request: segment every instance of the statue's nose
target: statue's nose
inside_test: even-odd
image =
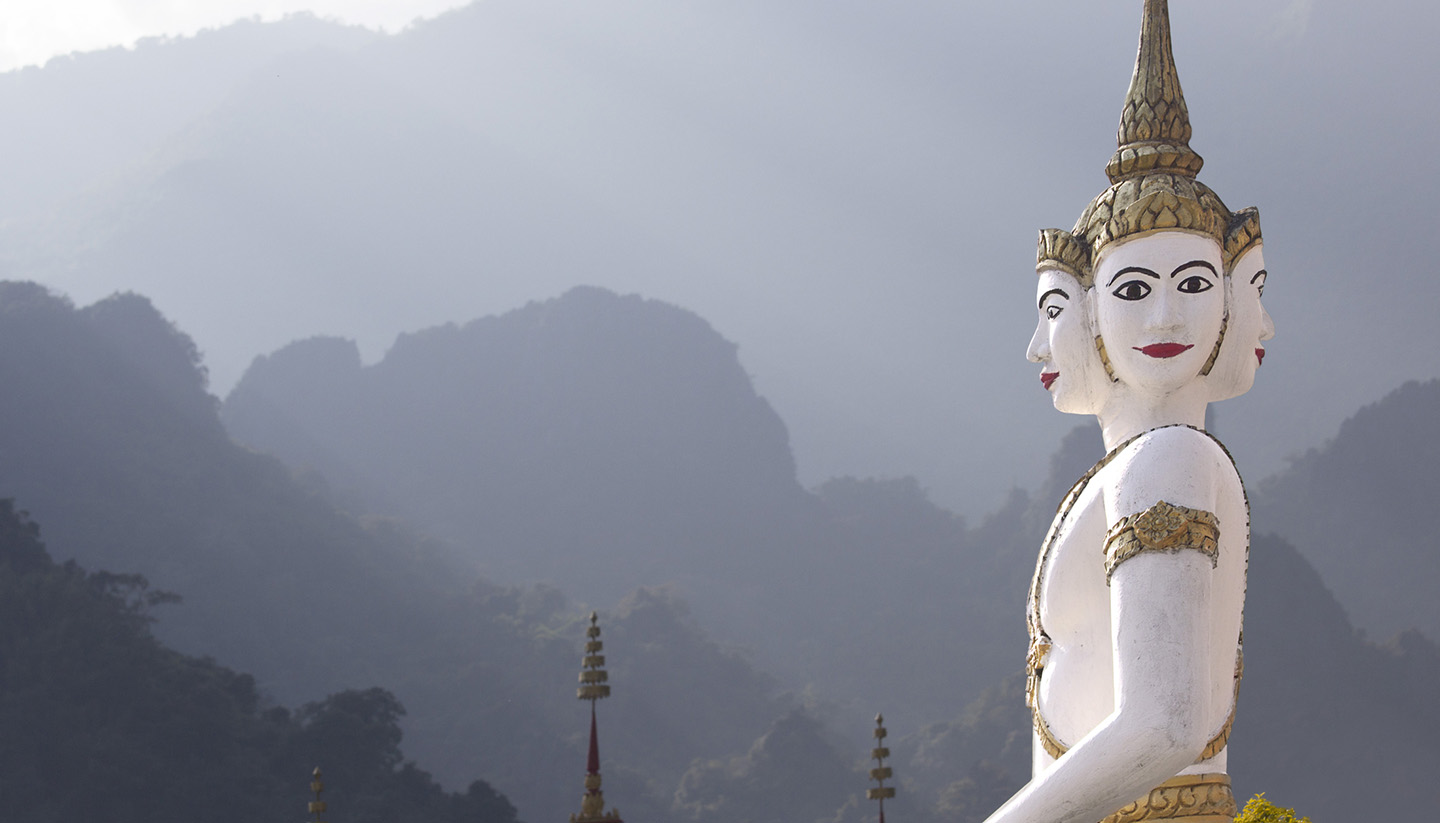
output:
[[[1049,342],[1048,337],[1042,328],[1037,328],[1026,350],[1027,359],[1034,363],[1042,363],[1049,359]]]
[[[1180,303],[1170,289],[1158,288],[1155,295],[1156,299],[1152,303],[1148,318],[1148,325],[1153,329],[1161,330],[1174,328],[1180,325],[1183,320]]]

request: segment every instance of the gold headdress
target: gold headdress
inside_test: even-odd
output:
[[[1068,273],[1077,278],[1083,287],[1089,289],[1094,278],[1090,266],[1089,247],[1081,240],[1063,229],[1042,229],[1039,236],[1037,255],[1037,272],[1047,268],[1057,268]]]
[[[1258,208],[1249,207],[1232,215],[1223,245],[1224,266],[1227,273],[1232,269],[1236,261],[1254,246],[1262,242]]]
[[[1117,136],[1118,148],[1105,168],[1112,185],[1093,200],[1083,212],[1072,233],[1089,244],[1091,262],[1097,260],[1101,250],[1110,243],[1155,231],[1178,230],[1200,233],[1223,243],[1231,216],[1216,193],[1195,180],[1204,160],[1189,147],[1191,128],[1172,53],[1167,0],[1145,0],[1137,61],[1123,109]]]

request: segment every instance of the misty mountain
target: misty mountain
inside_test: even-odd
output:
[[[263,700],[252,677],[166,648],[150,634],[151,611],[175,598],[151,589],[141,576],[86,571],[73,562],[55,564],[39,539],[39,528],[4,499],[0,506],[0,714],[8,731],[0,742],[0,768],[6,776],[0,807],[6,820],[43,822],[101,816],[116,823],[175,823],[194,819],[197,810],[217,822],[298,817],[309,797],[310,770],[323,763],[330,804],[354,821],[392,820],[396,817],[474,823],[515,823],[515,808],[483,781],[474,781],[464,793],[448,794],[401,753],[398,720],[405,709],[383,689],[341,692],[291,711]]]
[[[674,584],[710,631],[756,652],[758,663],[794,689],[810,684],[868,717],[880,699],[897,704],[892,722],[918,724],[949,711],[958,694],[977,695],[1011,660],[1024,635],[1018,609],[990,609],[996,590],[1023,598],[1024,581],[993,560],[995,547],[968,535],[963,520],[935,505],[913,479],[835,479],[811,494],[799,486],[784,424],[752,387],[732,345],[696,315],[661,302],[584,287],[509,313],[404,335],[378,364],[363,366],[352,342],[324,338],[301,341],[257,359],[224,403],[222,416],[236,440],[285,460],[298,472],[319,473],[341,495],[445,539],[486,574],[515,585],[544,581],[577,598],[616,599],[634,585]],[[916,651],[965,642],[968,656],[915,666]]]
[[[393,519],[357,517],[336,505],[317,474],[302,483],[277,461],[235,445],[223,430],[193,343],[141,297],[120,294],[81,309],[31,283],[0,283],[0,379],[7,388],[0,406],[0,497],[11,497],[45,524],[50,552],[86,567],[143,574],[157,589],[178,593],[183,601],[156,610],[155,633],[163,642],[253,674],[259,694],[294,705],[348,689],[386,688],[405,708],[406,753],[447,785],[462,786],[480,776],[515,802],[525,820],[562,817],[577,805],[585,759],[586,718],[573,693],[586,610],[553,589],[505,587],[481,579],[434,541]],[[643,817],[662,820],[690,759],[740,752],[788,707],[772,680],[701,630],[680,601],[663,592],[635,592],[606,616],[616,697],[605,706],[607,786]],[[709,713],[694,713],[694,700],[708,705]]]
[[[1021,355],[1031,324],[1031,256],[1037,227],[1068,224],[1098,190],[1135,49],[1139,4],[838,4],[627,0],[595,6],[544,0],[486,0],[386,37],[296,18],[76,57],[0,77],[5,168],[0,169],[0,266],[89,302],[126,289],[146,294],[199,341],[220,390],[227,392],[254,356],[318,332],[354,339],[371,363],[398,333],[505,311],[582,283],[649,295],[702,313],[737,342],[759,389],[788,422],[803,484],[839,475],[915,475],[940,503],[974,518],[1002,503],[1007,487],[1038,476],[1068,425],[1054,414]],[[1422,314],[1434,280],[1397,275],[1398,289],[1377,289],[1355,272],[1425,270],[1428,192],[1435,188],[1438,117],[1425,105],[1437,67],[1434,10],[1392,0],[1369,4],[1219,0],[1206,6],[1175,4],[1174,45],[1208,181],[1233,205],[1263,208],[1278,335],[1257,389],[1241,400],[1228,441],[1256,475],[1283,467],[1283,457],[1329,437],[1352,409],[1409,379],[1435,378],[1435,367],[1394,353],[1435,350],[1440,329]],[[1331,334],[1341,316],[1365,334]]]
[[[44,66],[0,73],[0,110],[7,112],[8,126],[0,136],[0,155],[16,161],[0,164],[0,221],[50,213],[66,201],[115,183],[131,167],[152,154],[162,144],[221,106],[236,86],[286,55],[318,51],[346,53],[378,40],[380,35],[359,27],[343,26],[300,13],[273,25],[245,19],[221,28],[201,31],[193,37],[144,39],[133,49],[115,48],[54,58]]]
[[[781,420],[754,391],[730,344],[694,315],[666,305],[593,289],[576,289],[561,297],[496,317],[403,335],[380,363],[364,369],[354,344],[326,338],[302,341],[256,361],[226,401],[223,419],[238,441],[320,471],[336,486],[353,486],[366,497],[394,497],[393,511],[443,537],[475,546],[482,570],[505,580],[549,580],[568,591],[612,600],[635,586],[682,580],[732,580],[737,569],[775,564],[765,545],[778,522],[805,504]]]
[[[1440,497],[1440,448],[1430,430],[1440,412],[1440,381],[1407,384],[1347,419],[1334,439],[1295,458],[1286,470],[1260,484],[1253,495],[1255,526],[1281,534],[1296,545],[1332,587],[1358,626],[1383,639],[1408,629],[1418,629],[1431,638],[1440,637],[1440,603],[1434,595],[1440,588],[1440,543],[1421,514]]]
[[[332,339],[303,341],[256,362],[225,403],[223,417],[239,438],[290,460],[298,471],[335,472],[336,485],[372,483],[361,496],[409,517],[419,512],[481,563],[498,562],[465,535],[503,533],[514,565],[565,587],[602,587],[604,576],[553,566],[535,556],[564,558],[564,544],[607,547],[588,564],[620,577],[673,575],[706,624],[759,651],[759,661],[795,688],[807,683],[847,712],[880,708],[911,741],[910,786],[923,799],[911,811],[945,820],[980,819],[1028,774],[1028,721],[1013,683],[999,693],[979,693],[1021,665],[1024,599],[1037,550],[1063,493],[1104,451],[1094,424],[1070,431],[1036,494],[1014,491],[1005,505],[973,527],[928,500],[916,481],[838,478],[805,495],[775,477],[792,468],[782,454],[751,462],[745,458],[785,446],[784,431],[744,378],[730,346],[702,321],[665,304],[586,288],[504,315],[416,333],[374,366],[362,366],[352,344]],[[1386,648],[1367,642],[1313,569],[1285,542],[1263,533],[1277,524],[1257,504],[1247,629],[1251,662],[1242,699],[1242,717],[1263,716],[1251,733],[1236,732],[1238,788],[1308,798],[1311,811],[1346,813],[1370,798],[1317,777],[1347,767],[1343,754],[1353,746],[1374,753],[1364,767],[1378,781],[1431,762],[1402,722],[1435,727],[1408,690],[1431,674],[1430,641],[1415,633]],[[731,793],[756,797],[760,740],[752,753],[695,766],[683,781],[676,807],[713,813]],[[531,500],[494,506],[483,499],[508,478],[530,478],[554,464],[553,441],[560,437],[575,468],[530,485]],[[677,477],[673,464],[696,456],[716,475],[695,501],[678,505],[679,490],[642,479]],[[1428,419],[1427,397],[1412,391],[1386,401],[1400,420]],[[432,491],[406,497],[426,474],[467,505],[446,510]],[[659,536],[672,512],[688,541],[645,546],[643,535]],[[589,464],[616,465],[605,489],[575,488],[574,479],[600,475]],[[1424,807],[1424,795],[1409,790],[1389,799],[1396,813]],[[546,545],[553,528],[573,520],[577,531],[554,547]],[[630,501],[601,516],[586,512],[593,499]],[[761,509],[747,491],[771,487],[773,507]],[[702,440],[653,452],[648,440],[679,442],[698,433]],[[1284,649],[1298,622],[1312,625],[1306,638]],[[928,727],[974,698],[962,719]],[[795,570],[777,579],[785,563],[811,568],[800,585]],[[456,406],[421,411],[416,396]],[[758,532],[727,547],[725,538],[753,526]],[[536,351],[567,351],[566,362],[546,361]],[[1331,720],[1291,732],[1306,716]],[[632,417],[644,417],[644,434],[637,442]],[[420,358],[414,339],[435,341]],[[1402,439],[1408,434],[1389,422],[1383,427]],[[729,615],[741,603],[748,623]],[[1261,486],[1294,484],[1286,475]],[[1363,411],[1345,429],[1365,424]]]

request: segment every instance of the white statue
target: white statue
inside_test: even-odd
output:
[[[1249,537],[1248,506],[1241,480],[1225,447],[1203,430],[1206,404],[1247,391],[1274,329],[1259,300],[1265,281],[1257,212],[1231,214],[1213,191],[1194,180],[1203,161],[1188,146],[1190,126],[1172,60],[1165,0],[1146,0],[1139,58],[1121,122],[1118,150],[1106,170],[1113,184],[1090,204],[1071,233],[1053,229],[1041,233],[1037,305],[1039,324],[1028,350],[1058,410],[1097,415],[1108,454],[1064,498],[1040,553],[1030,595],[1029,699],[1036,727],[1032,780],[989,818],[989,823],[1111,823],[1182,818],[1188,823],[1232,821],[1237,809],[1226,772],[1226,751],[1242,667],[1240,646]]]

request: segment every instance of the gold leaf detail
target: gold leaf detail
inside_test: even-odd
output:
[[[1124,517],[1111,528],[1104,546],[1107,582],[1120,564],[1141,553],[1153,551],[1173,553],[1183,549],[1195,549],[1209,557],[1213,566],[1218,563],[1218,520],[1213,513],[1174,505],[1162,500],[1142,512]]]

